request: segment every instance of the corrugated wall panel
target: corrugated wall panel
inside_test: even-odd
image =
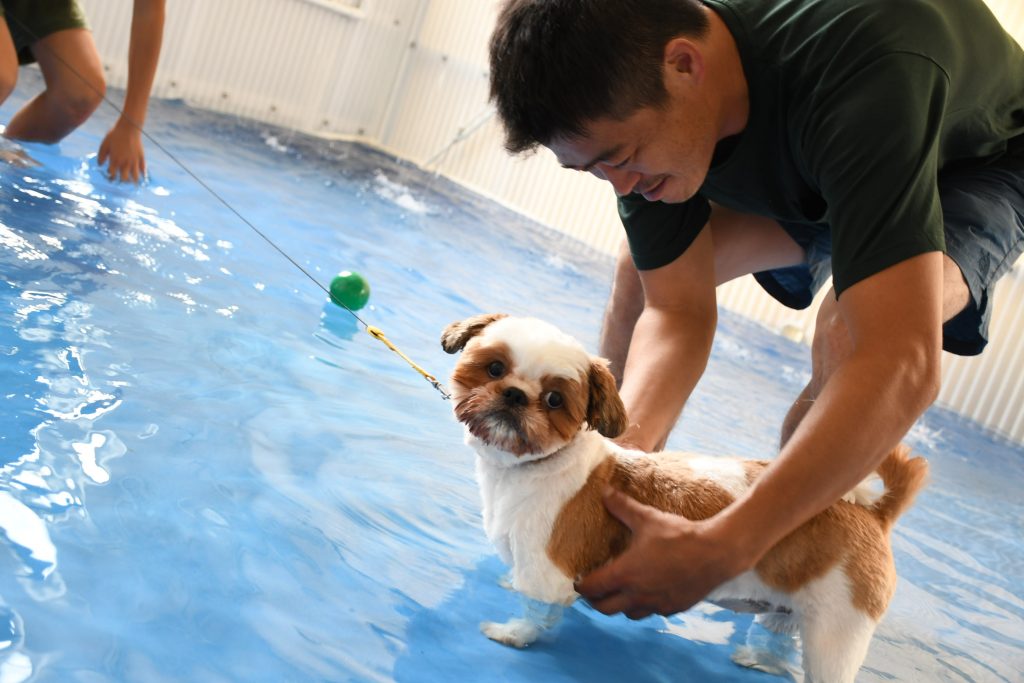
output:
[[[954,406],[962,414],[982,422],[1001,434],[1018,441],[1024,441],[1024,346],[1020,342],[1024,324],[1024,269],[1019,267],[1000,282],[993,301],[994,311],[989,348],[981,356],[966,358],[945,354],[944,385],[939,399],[944,405]]]
[[[1024,42],[1024,4],[1019,0],[985,0],[994,13],[1000,20],[1010,33],[1016,37],[1019,42]]]
[[[168,3],[164,47],[154,93],[160,97],[180,97],[197,106],[318,133],[356,136],[376,133],[388,105],[391,85],[397,81],[404,48],[416,32],[415,18],[427,0],[373,0],[359,16],[305,0],[180,0]],[[126,57],[133,0],[82,0],[112,85],[123,86],[127,79]]]
[[[191,104],[320,134],[358,137],[447,176],[611,255],[622,237],[613,196],[605,184],[585,174],[562,170],[545,149],[526,159],[512,159],[503,151],[501,127],[488,115],[486,45],[500,0],[362,0],[358,16],[329,9],[312,0],[175,0],[168,4],[168,24],[155,95],[183,98]],[[1024,353],[1018,340],[1024,337],[1024,283],[1019,269],[996,290],[997,315],[989,349],[980,358],[966,359],[946,355],[940,402],[1018,441],[1024,441]],[[795,338],[810,339],[814,321],[811,312],[791,311],[775,303],[748,276],[719,288],[720,304]],[[123,86],[132,0],[83,0],[112,84]],[[1024,35],[1024,4],[1019,0],[988,0],[992,9],[1019,41]]]
[[[488,103],[487,42],[499,3],[492,0],[450,0],[430,3],[415,48],[411,50],[405,81],[406,85],[396,101],[391,123],[380,142],[389,149],[454,179],[487,196],[497,199],[536,219],[576,237],[610,254],[619,240],[620,227],[612,198],[603,184],[590,176],[566,174],[545,149],[530,158],[512,159],[503,151],[501,130]],[[478,125],[474,132],[453,145],[468,129]]]

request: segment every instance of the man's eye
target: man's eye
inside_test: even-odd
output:
[[[631,162],[633,158],[633,153],[618,162],[613,164],[608,164],[611,168],[619,169],[624,167]]]
[[[499,361],[494,361],[488,365],[487,370],[488,375],[492,378],[499,378],[505,374],[505,367],[503,363]]]
[[[548,392],[544,397],[545,404],[548,408],[555,409],[562,407],[564,404],[564,400],[561,394],[557,392]]]

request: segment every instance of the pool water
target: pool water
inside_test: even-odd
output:
[[[106,108],[60,146],[26,145],[39,167],[0,169],[0,683],[84,681],[778,681],[731,664],[728,653],[744,636],[750,618],[703,605],[673,618],[607,618],[578,603],[552,637],[523,652],[503,648],[480,635],[478,622],[514,615],[518,598],[496,585],[503,568],[482,532],[471,454],[445,400],[293,265],[152,145],[147,145],[151,179],[143,188],[111,184],[95,166],[94,152],[114,115]],[[595,347],[612,260],[443,180],[360,145],[326,142],[168,102],[153,103],[149,132],[324,286],[341,269],[360,271],[373,287],[369,306],[359,313],[426,369],[446,380],[454,361],[439,348],[440,329],[453,320],[487,310],[541,316]],[[932,463],[933,481],[895,529],[894,544],[901,581],[859,681],[1024,681],[1024,451],[937,407],[920,420],[907,440]],[[670,442],[672,448],[772,458],[783,414],[809,374],[808,350],[723,311],[709,369]],[[4,122],[40,81],[25,71],[17,94],[0,109]]]

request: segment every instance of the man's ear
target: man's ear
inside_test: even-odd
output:
[[[626,411],[618,393],[614,377],[608,367],[608,361],[602,358],[593,358],[588,376],[590,390],[587,411],[587,420],[590,426],[606,437],[614,438],[622,434],[628,426]]]
[[[679,37],[670,40],[665,46],[663,60],[668,77],[679,76],[687,77],[695,82],[702,80],[705,67],[703,49],[704,45],[689,38]]]
[[[461,321],[453,322],[446,327],[441,336],[441,343],[443,350],[450,354],[461,351],[469,340],[480,333],[486,326],[497,320],[507,317],[507,314],[499,313],[476,315]]]

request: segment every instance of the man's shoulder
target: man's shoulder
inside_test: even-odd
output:
[[[816,59],[826,61],[838,55],[861,55],[869,60],[872,55],[903,51],[941,56],[943,48],[966,36],[990,35],[1003,37],[1003,31],[983,0],[772,0],[702,0],[705,4],[721,14],[738,41],[770,61]]]

